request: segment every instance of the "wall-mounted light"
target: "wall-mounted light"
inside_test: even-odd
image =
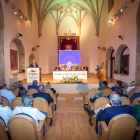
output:
[[[41,47],[38,45],[34,47],[33,46],[32,51],[36,51],[36,48]]]
[[[120,34],[118,37],[122,40],[123,38]]]
[[[103,50],[101,51],[106,51],[106,47],[102,46],[104,47],[99,47],[97,48]]]
[[[23,36],[20,32],[19,35],[16,37],[22,37]]]

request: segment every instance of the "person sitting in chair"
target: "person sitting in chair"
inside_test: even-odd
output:
[[[102,87],[98,88],[101,90],[102,90],[106,89],[111,87],[108,87],[108,82],[107,81],[103,81]]]
[[[64,65],[62,68],[62,70],[68,70],[67,67],[67,65]]]
[[[44,120],[45,119],[45,115],[36,108],[33,108],[32,106],[33,102],[33,98],[32,95],[28,94],[26,94],[22,96],[22,100],[21,103],[22,101],[22,106],[20,107],[15,107],[15,109],[13,111],[13,115],[19,114],[20,113],[24,113],[29,115],[35,120],[37,127],[38,125],[40,120]]]
[[[38,82],[39,81],[35,80],[33,81],[33,85],[29,85],[28,87],[28,91],[30,89],[36,89],[38,92],[38,85],[37,87]]]
[[[59,66],[57,66],[57,68],[56,66],[54,70],[57,71],[61,70]]]
[[[133,81],[129,84],[131,85],[125,90],[127,90],[127,94],[129,94],[129,91],[134,88],[136,87],[136,83],[137,82]]]
[[[88,71],[88,68],[86,64],[83,68],[83,70]]]
[[[21,97],[27,93],[26,89],[23,87],[22,86],[19,90],[18,95],[17,97]]]
[[[48,82],[46,84],[46,89],[49,90],[53,91],[53,94],[57,93],[55,92],[57,91],[53,89],[55,88],[51,88],[51,84],[52,83]]]
[[[123,87],[122,86],[122,82],[121,81],[117,81],[117,83],[111,88],[114,92],[117,86],[118,87],[125,88]]]
[[[29,67],[38,67],[38,64],[34,62],[36,61],[34,60],[33,59],[33,63],[31,63]]]
[[[80,65],[78,65],[76,70],[80,71],[81,69]]]

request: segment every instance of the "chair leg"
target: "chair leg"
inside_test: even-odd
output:
[[[93,125],[90,117],[89,122],[92,127]]]
[[[54,111],[56,111],[56,103],[55,106]]]
[[[51,118],[50,117],[50,122],[49,126],[52,126],[53,119]]]

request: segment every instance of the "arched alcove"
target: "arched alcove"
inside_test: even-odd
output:
[[[111,46],[110,46],[107,51],[106,56],[106,71],[107,77],[111,77],[111,73],[110,75],[111,71],[111,67],[114,67],[110,65],[112,64],[112,53],[114,52],[114,48]],[[113,65],[114,65],[114,64],[113,63]]]
[[[129,47],[125,45],[121,45],[121,47],[120,45],[116,53],[115,64],[115,69],[117,73],[120,73],[121,72],[120,68],[121,70],[121,57],[122,53],[126,47],[127,48]]]
[[[5,73],[4,58],[4,19],[2,7],[1,2],[0,3],[0,83],[4,83],[5,81]]]
[[[24,69],[25,71],[25,54],[24,47],[20,39],[19,38],[15,38],[10,42],[12,43],[13,41],[16,45],[18,49],[19,55],[19,72],[23,72]]]
[[[29,66],[35,58],[35,56],[32,52],[29,57]]]

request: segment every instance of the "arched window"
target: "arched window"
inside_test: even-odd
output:
[[[114,5],[114,0],[108,0],[108,12],[110,12],[110,11]]]
[[[129,72],[129,58],[130,52],[127,46],[126,48],[124,48],[121,54],[121,61],[120,72],[124,74],[127,74],[128,76]]]
[[[32,4],[31,0],[27,0],[27,16],[30,22],[32,23]]]

